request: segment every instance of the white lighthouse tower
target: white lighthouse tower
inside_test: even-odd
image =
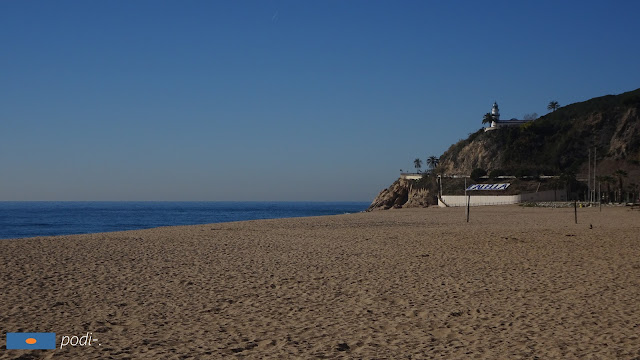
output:
[[[499,121],[500,114],[497,102],[494,102],[493,106],[492,107],[491,114],[493,118],[493,120],[491,124],[491,127],[496,127],[496,122]]]

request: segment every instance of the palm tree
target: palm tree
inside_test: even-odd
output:
[[[432,170],[436,168],[439,163],[439,158],[435,156],[430,156],[426,161],[426,163]]]
[[[606,184],[607,188],[606,197],[606,202],[610,203],[611,201],[611,184],[615,182],[615,179],[611,176],[607,175],[601,177],[601,181]]]
[[[638,196],[637,194],[639,186],[635,183],[631,183],[630,182],[629,187],[631,194],[631,202],[636,203],[638,200]]]
[[[620,195],[618,199],[619,202],[622,202],[622,198],[623,186],[623,177],[627,177],[628,173],[626,171],[619,169],[614,172],[614,174],[618,177],[619,185],[619,193]]]
[[[420,169],[422,165],[422,160],[418,158],[417,157],[414,161],[414,167],[418,170],[416,171],[420,172],[419,168]]]
[[[483,124],[489,124],[494,121],[494,117],[489,113],[486,113],[483,118],[482,123]]]
[[[547,109],[553,111],[557,110],[560,106],[558,102],[556,101],[550,101],[547,107]]]

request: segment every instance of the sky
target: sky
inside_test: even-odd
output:
[[[158,1],[34,1],[0,1],[0,201],[55,200],[168,201],[370,201],[399,176],[400,169],[413,170],[413,159],[441,155],[450,145],[481,128],[482,117],[497,100],[503,119],[520,118],[529,113],[547,114],[546,106],[552,99],[564,105],[600,96],[620,93],[640,88],[639,1],[298,1]]]

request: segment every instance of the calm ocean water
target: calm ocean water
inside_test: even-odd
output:
[[[0,202],[0,239],[104,232],[150,228],[162,226],[203,224],[235,221],[295,217],[331,215],[364,211],[370,203],[356,202]]]

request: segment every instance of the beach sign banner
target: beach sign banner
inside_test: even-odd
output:
[[[466,189],[467,191],[478,190],[505,190],[509,187],[510,183],[504,183],[502,184],[475,184],[470,186]]]

